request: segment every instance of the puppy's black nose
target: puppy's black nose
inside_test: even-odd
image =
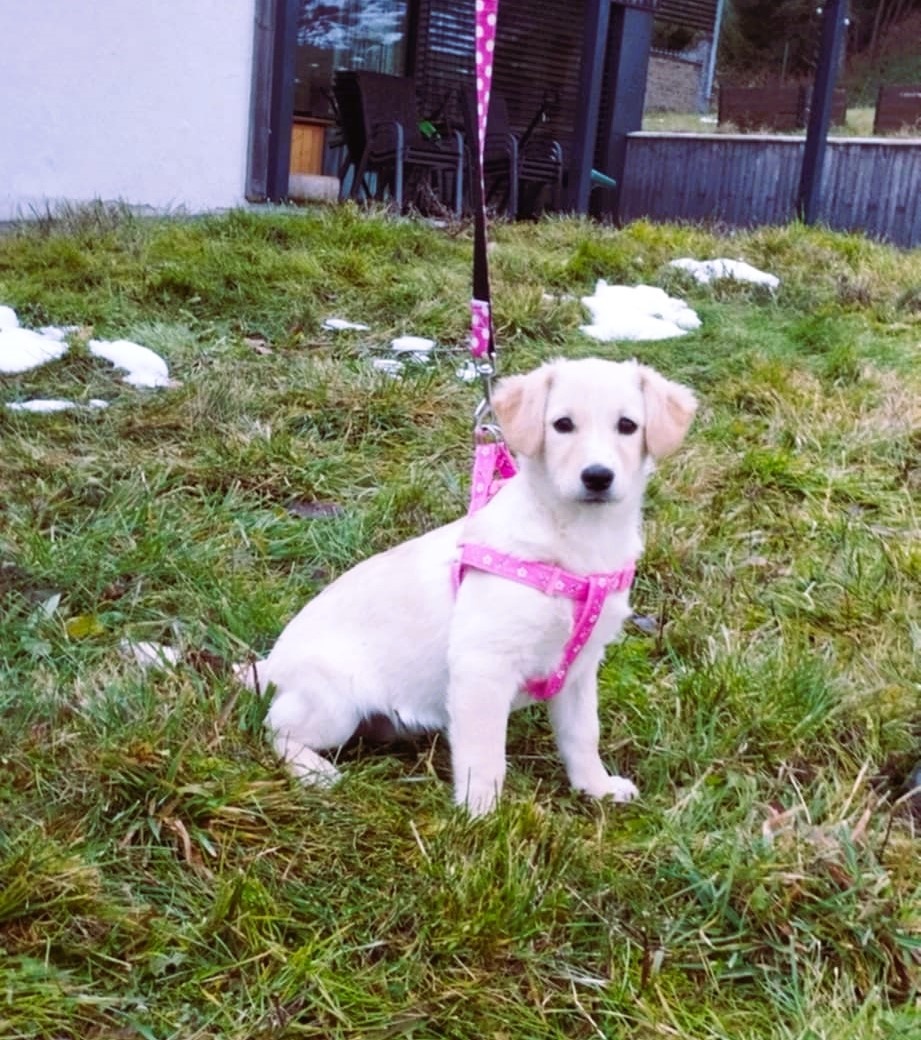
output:
[[[587,466],[581,473],[581,480],[586,489],[593,492],[603,492],[608,490],[612,484],[614,479],[614,475],[613,471],[602,465],[598,464]]]

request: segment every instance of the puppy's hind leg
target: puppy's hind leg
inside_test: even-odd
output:
[[[343,699],[338,700],[324,691],[289,690],[277,692],[268,713],[267,724],[276,751],[297,777],[307,783],[327,787],[335,783],[341,775],[332,763],[318,754],[318,750],[335,749],[345,744],[353,734],[361,721],[359,712]]]
[[[328,786],[335,782],[340,775],[333,765],[314,751],[310,744],[317,739],[312,734],[323,731],[325,727],[316,725],[317,719],[310,718],[301,694],[278,695],[270,707],[267,722],[277,755],[288,764],[294,774],[309,783]],[[266,660],[250,660],[236,665],[233,670],[235,678],[250,691],[263,695],[267,692],[263,672]]]

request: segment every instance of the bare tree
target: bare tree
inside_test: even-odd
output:
[[[878,4],[875,17],[869,45],[869,52],[871,59],[875,59],[878,55],[880,45],[890,29],[902,19],[913,5],[912,0],[878,0]]]

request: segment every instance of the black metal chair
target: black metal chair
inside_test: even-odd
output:
[[[498,197],[510,220],[540,212],[542,197],[546,188],[550,189],[550,206],[559,208],[563,181],[563,152],[559,142],[540,132],[533,132],[541,112],[523,135],[516,135],[510,127],[507,105],[504,96],[494,90],[490,99],[484,159],[484,178],[487,202]],[[476,147],[476,90],[471,86],[463,91],[465,125],[471,148]]]
[[[349,197],[356,199],[363,193],[370,198],[384,198],[387,191],[400,211],[414,195],[407,189],[425,178],[435,187],[435,194],[445,202],[444,195],[451,194],[454,214],[460,216],[463,200],[464,140],[459,130],[452,130],[436,137],[427,137],[420,131],[414,79],[364,71],[339,71],[335,75],[333,88],[344,140],[354,172]]]

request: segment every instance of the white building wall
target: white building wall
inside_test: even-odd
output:
[[[0,0],[0,220],[24,216],[57,201],[119,200],[160,210],[182,207],[192,211],[231,206],[244,200],[248,141],[254,29],[254,0]]]

